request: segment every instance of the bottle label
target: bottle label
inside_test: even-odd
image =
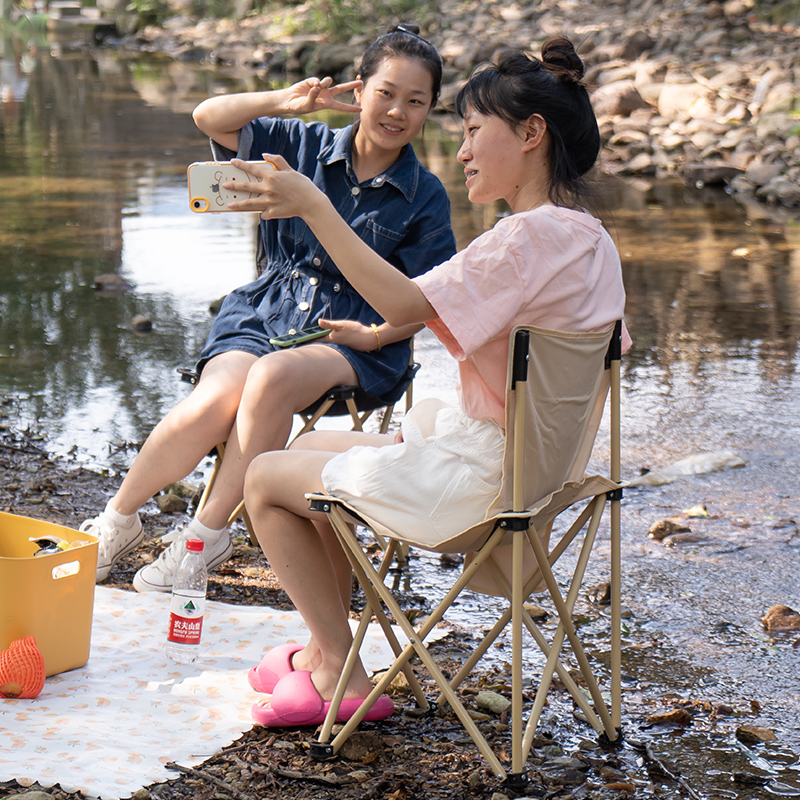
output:
[[[193,597],[175,592],[172,596],[168,637],[168,641],[181,644],[195,645],[200,643],[205,601],[205,597]]]

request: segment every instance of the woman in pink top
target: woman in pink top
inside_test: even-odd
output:
[[[249,675],[252,687],[282,697],[279,714],[266,698],[252,707],[253,719],[261,725],[276,726],[321,723],[352,640],[347,618],[351,579],[350,568],[325,519],[308,509],[305,492],[330,492],[402,535],[405,526],[424,527],[432,544],[481,520],[499,488],[504,439],[504,399],[509,332],[519,322],[572,332],[604,331],[623,315],[625,299],[618,254],[603,226],[577,203],[584,176],[594,164],[600,148],[598,127],[583,81],[584,67],[568,39],[552,38],[543,45],[541,60],[515,51],[476,71],[460,93],[456,104],[464,125],[464,140],[459,153],[471,202],[507,201],[512,213],[450,260],[412,281],[396,271],[354,236],[329,201],[308,179],[289,169],[280,157],[264,156],[275,167],[247,167],[261,182],[242,187],[261,196],[238,204],[244,210],[259,209],[266,218],[301,216],[358,292],[394,326],[425,322],[459,363],[459,409],[431,399],[420,402],[405,418],[398,439],[372,434],[320,431],[303,436],[290,450],[258,456],[247,472],[245,498],[260,542],[270,564],[310,629],[311,641],[305,646],[287,645],[272,649]],[[356,670],[345,693],[344,716],[372,686],[363,668]],[[392,712],[392,701],[383,696],[366,718],[380,719]],[[295,713],[286,714],[287,698],[297,698]]]

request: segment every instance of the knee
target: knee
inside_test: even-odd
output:
[[[303,434],[292,441],[287,449],[292,450],[331,450],[329,443],[328,431],[322,430],[313,430]]]
[[[266,452],[253,459],[246,471],[244,483],[244,496],[245,504],[251,512],[255,513],[257,509],[272,505],[271,499],[272,495],[271,489],[274,478],[279,473],[273,463],[276,452]]]

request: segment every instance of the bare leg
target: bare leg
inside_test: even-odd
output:
[[[340,576],[341,564],[314,524],[322,521],[322,516],[309,510],[305,492],[322,491],[321,471],[333,454],[320,451],[292,451],[266,453],[255,460],[247,473],[245,495],[259,541],[270,564],[309,628],[319,661],[315,666],[305,652],[298,653],[294,663],[296,669],[312,665],[312,680],[323,699],[331,700],[353,638],[348,621],[348,609],[343,602]],[[356,699],[365,696],[373,688],[360,661],[345,691],[345,699]]]
[[[111,502],[112,506],[121,514],[130,515],[136,512],[144,503],[167,485],[188,475],[216,444],[227,439],[234,421],[249,370],[258,359],[254,356],[243,352],[235,351],[217,356],[207,364],[195,389],[159,422],[146,441]]]
[[[242,499],[245,472],[253,459],[259,454],[284,448],[291,432],[293,415],[309,405],[330,388],[340,384],[357,383],[355,372],[347,360],[338,350],[322,345],[309,345],[304,347],[271,353],[258,360],[249,370],[234,423],[227,438],[226,453],[213,491],[198,517],[199,521],[213,529],[225,528],[228,517]]]

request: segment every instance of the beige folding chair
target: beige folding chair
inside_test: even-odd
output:
[[[513,788],[527,785],[525,765],[551,680],[555,672],[596,732],[608,743],[619,741],[621,733],[620,644],[620,560],[619,371],[621,347],[621,322],[612,329],[604,333],[573,334],[520,325],[511,332],[506,403],[506,441],[501,488],[485,517],[467,530],[436,546],[415,539],[414,531],[393,532],[332,496],[308,495],[313,509],[327,513],[368,600],[344,670],[318,740],[311,744],[311,754],[321,759],[333,756],[358,725],[366,711],[402,669],[419,706],[426,710],[428,702],[408,662],[415,653],[442,690],[437,702],[449,704],[497,776]],[[455,691],[510,622],[512,644],[511,769],[507,772]],[[607,502],[610,506],[611,662],[610,668],[611,702],[607,704],[572,620],[572,613]],[[435,552],[466,553],[464,571],[433,613],[416,629],[405,616],[383,580],[400,543]],[[463,589],[504,597],[507,606],[485,639],[454,678],[448,682],[427,649],[425,639]],[[397,658],[352,719],[331,739],[336,713],[371,614],[377,618]],[[547,659],[524,730],[522,672],[523,627]],[[610,388],[610,476],[584,476]],[[555,633],[549,642],[522,604],[542,582],[546,587],[559,619]],[[354,521],[388,540],[381,564],[376,569],[348,524]],[[551,568],[573,543],[578,556],[566,595],[562,595]],[[576,504],[580,512],[553,548],[548,548],[552,524],[557,515]],[[579,688],[562,658],[566,638],[591,699]],[[381,607],[383,603],[410,643],[401,647]]]

